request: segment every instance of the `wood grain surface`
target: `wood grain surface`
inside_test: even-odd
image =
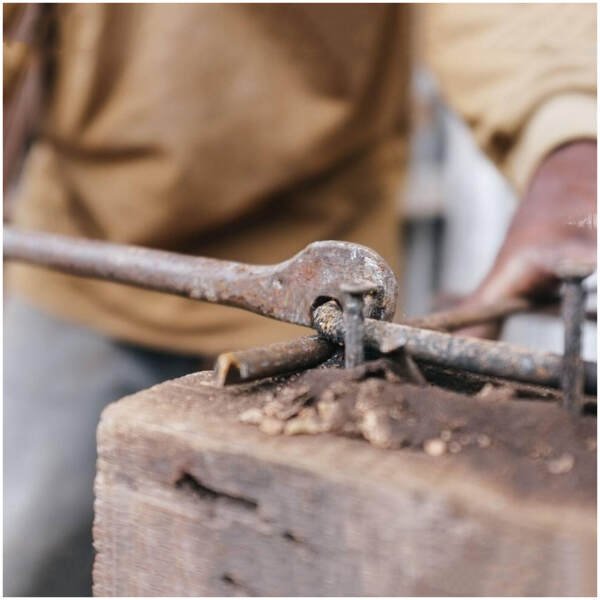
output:
[[[596,503],[543,502],[528,494],[526,498],[488,474],[475,471],[458,455],[430,456],[422,452],[377,449],[363,440],[324,434],[313,436],[269,436],[237,419],[241,412],[258,404],[257,386],[244,386],[222,389],[212,386],[212,373],[203,372],[172,380],[122,400],[105,409],[98,431],[98,470],[96,482],[94,595],[101,596],[211,596],[470,595],[594,595],[596,590]]]

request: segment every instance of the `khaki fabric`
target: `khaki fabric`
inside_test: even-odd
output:
[[[3,7],[3,98],[4,104],[9,99],[10,93],[14,91],[17,85],[19,78],[23,73],[27,66],[27,61],[28,55],[31,50],[31,45],[11,35],[11,30],[15,27],[15,23],[23,18],[24,14],[24,6],[17,4],[5,4]]]
[[[524,190],[531,175],[541,160],[550,150],[575,139],[596,137],[596,6],[589,4],[530,4],[461,4],[426,6],[421,10],[424,54],[437,75],[446,98],[471,127],[479,145],[508,177],[520,192]]]
[[[427,53],[451,100],[472,126],[480,143],[505,170],[518,149],[531,165],[549,149],[525,136],[537,113],[559,95],[570,106],[565,94],[576,94],[579,101],[595,101],[595,38],[586,22],[595,19],[593,7],[577,7],[572,20],[587,40],[561,43],[555,52],[565,57],[554,65],[562,85],[544,85],[542,74],[553,69],[542,40],[517,61],[475,49],[497,44],[499,20],[509,19],[517,34],[529,37],[529,31],[517,28],[521,14],[531,21],[520,5],[503,12],[482,6],[464,11],[466,20],[461,26],[462,7],[429,7],[422,11],[408,5],[329,5],[85,4],[54,6],[56,46],[41,133],[28,156],[14,220],[23,227],[257,263],[279,262],[315,239],[345,239],[376,248],[397,270],[397,201],[401,188],[408,121],[410,63],[416,23],[424,27]],[[284,339],[298,333],[297,329],[239,311],[111,284],[75,278],[25,266],[10,265],[10,285],[43,308],[116,337],[151,346],[186,352],[212,353]],[[554,144],[583,135],[594,135],[594,123],[580,122],[575,132],[566,122],[559,137],[546,142]],[[544,17],[558,26],[552,7],[545,6]]]

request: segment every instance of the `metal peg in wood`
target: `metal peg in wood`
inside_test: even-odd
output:
[[[585,319],[585,308],[587,292],[583,283],[584,279],[589,276],[593,269],[590,265],[564,263],[559,269],[558,274],[563,281],[562,294],[562,316],[564,327],[564,348],[561,377],[561,386],[563,393],[563,406],[570,412],[577,413],[581,410],[584,385],[584,362],[581,355],[583,324]]]
[[[376,287],[373,283],[365,281],[357,281],[341,285],[340,290],[342,293],[343,305],[344,343],[345,367],[348,369],[354,368],[364,362],[364,308],[366,295],[375,291]]]

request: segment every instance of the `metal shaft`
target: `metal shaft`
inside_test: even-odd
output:
[[[406,324],[420,328],[451,331],[496,320],[516,313],[532,310],[536,306],[532,301],[522,298],[510,298],[490,304],[454,308],[411,319]]]
[[[222,354],[218,357],[215,368],[218,382],[222,385],[245,382],[266,377],[288,373],[315,366],[326,360],[332,354],[334,346],[324,339],[313,336],[307,336],[290,341],[247,350]],[[504,300],[494,304],[464,308],[455,308],[407,321],[406,325],[428,329],[437,329],[452,330],[484,322],[521,311],[533,309],[536,305],[525,299]],[[344,321],[344,344],[347,349],[352,343],[352,339],[358,340],[359,352],[364,355],[364,319],[359,324],[360,330],[348,333],[348,323]],[[345,351],[345,357],[352,356],[352,352]],[[360,354],[357,359],[362,360]]]
[[[3,232],[3,259],[25,262],[80,276],[112,281],[178,295],[201,298],[210,294],[208,286],[199,284],[197,273],[199,269],[211,272],[223,267],[221,261],[204,258],[198,258],[152,249],[84,239],[78,239],[44,233],[20,231],[9,226],[5,226]]]
[[[364,362],[364,317],[362,313],[363,307],[362,298],[350,295],[344,305],[344,323],[345,335],[344,339],[345,367],[348,369],[353,368]]]
[[[329,358],[335,350],[336,346],[330,342],[318,336],[306,336],[287,342],[281,342],[262,347],[254,348],[246,350],[221,354],[217,359],[215,366],[215,373],[218,384],[222,386],[230,384],[246,382],[257,379],[290,373],[317,366]]]
[[[562,369],[562,356],[554,354],[531,351],[511,344],[465,337],[393,323],[387,323],[365,318],[365,342],[367,346],[385,354],[404,348],[413,358],[459,370],[556,388],[560,386],[560,380]],[[344,326],[340,308],[333,302],[328,302],[316,309],[313,325],[323,336],[339,344],[344,341]],[[585,362],[583,367],[586,393],[596,394],[596,364]]]
[[[364,297],[367,293],[374,291],[374,285],[368,282],[354,282],[340,286],[343,297],[344,344],[345,368],[350,369],[356,367],[364,362]]]
[[[362,279],[367,275],[376,283],[377,293],[372,295],[366,308],[368,315],[377,318],[389,319],[394,315],[397,284],[392,271],[382,258],[369,248],[346,242],[332,241],[314,242],[288,260],[272,265],[252,265],[236,262],[186,255],[146,248],[21,230],[6,225],[4,229],[4,259],[22,261],[85,277],[107,280],[196,299],[241,308],[268,317],[300,325],[311,326],[313,305],[317,298],[335,298],[341,301],[340,284],[348,280],[348,272]]]
[[[563,280],[563,295],[562,312],[564,327],[564,350],[561,377],[561,387],[563,391],[563,406],[571,412],[578,412],[581,408],[581,397],[584,387],[584,362],[581,355],[583,320],[585,316],[585,308],[586,292],[582,283],[582,279],[577,276]]]

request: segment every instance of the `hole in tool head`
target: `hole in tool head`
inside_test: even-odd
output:
[[[311,309],[311,316],[317,308],[330,301],[334,301],[341,308],[340,302],[335,298],[327,296],[318,296],[312,304]]]

